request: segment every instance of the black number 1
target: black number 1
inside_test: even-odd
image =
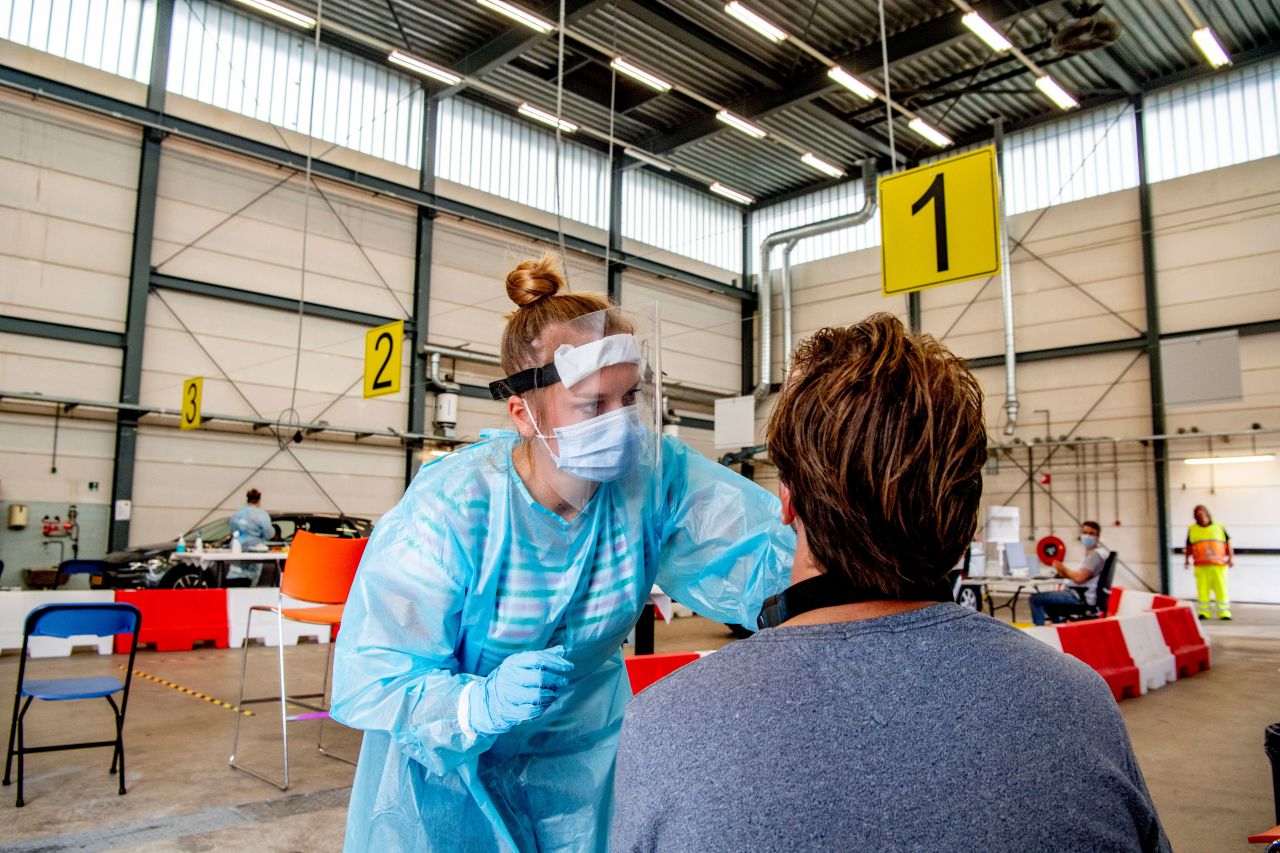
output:
[[[912,216],[919,212],[932,200],[934,204],[934,216],[937,272],[943,272],[949,270],[949,256],[947,236],[946,209],[944,175],[939,173],[922,196],[912,206]]]

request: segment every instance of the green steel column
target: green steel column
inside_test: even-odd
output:
[[[125,343],[121,369],[119,402],[134,404],[139,402],[148,295],[150,282],[157,193],[162,141],[167,134],[155,128],[144,127],[137,190],[125,332]],[[117,414],[114,448],[114,464],[112,480],[112,510],[108,547],[110,551],[128,546],[130,521],[119,517],[116,510],[119,501],[132,501],[137,438],[137,413],[121,411]],[[157,0],[152,63],[147,99],[147,109],[163,113],[174,5],[174,0]]]
[[[432,256],[433,252],[434,221],[438,213],[434,209],[420,205],[417,215],[417,225],[412,328],[408,335],[411,355],[411,370],[407,432],[419,434],[430,432],[425,410],[427,391],[426,360],[419,352],[419,346],[428,340]],[[426,107],[423,123],[420,175],[420,188],[423,192],[435,194],[435,161],[440,102],[425,87]],[[422,445],[420,441],[409,441],[406,445],[405,482],[407,487],[422,464],[420,456]]]

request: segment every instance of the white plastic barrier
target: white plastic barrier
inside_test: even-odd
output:
[[[1021,629],[1028,635],[1052,647],[1061,653],[1063,651],[1057,628],[1052,626],[1040,626]]]
[[[1139,670],[1141,681],[1141,693],[1145,694],[1151,689],[1157,689],[1176,680],[1177,672],[1175,658],[1165,641],[1157,618],[1152,612],[1117,617],[1129,654]]]
[[[1118,609],[1116,615],[1121,617],[1140,614],[1152,610],[1155,597],[1153,593],[1129,589],[1125,588],[1121,596]]]
[[[229,648],[239,648],[245,643],[247,621],[251,606],[276,606],[279,600],[279,588],[231,588],[227,591],[228,634]],[[283,638],[286,645],[296,645],[302,637],[310,638],[317,643],[329,643],[331,630],[329,625],[312,625],[286,619],[282,621]],[[276,615],[259,611],[253,615],[252,631],[247,638],[261,641],[266,646],[277,646],[279,641]],[[285,596],[283,607],[311,607],[316,605]]]
[[[79,590],[61,590],[45,591],[12,590],[0,592],[0,650],[12,649],[18,650],[22,649],[25,620],[31,610],[41,605],[55,603],[94,603],[111,602],[115,599],[113,591]],[[32,637],[28,645],[29,655],[34,658],[61,657],[69,656],[76,647],[91,646],[96,647],[99,654],[112,654],[114,637],[101,638],[90,635],[66,638]]]

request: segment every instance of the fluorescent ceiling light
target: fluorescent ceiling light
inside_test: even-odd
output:
[[[732,189],[717,182],[710,184],[710,191],[740,204],[748,205],[754,202],[753,198],[745,194]]]
[[[434,79],[449,85],[454,85],[460,82],[462,77],[447,70],[433,65],[411,55],[395,50],[388,57],[389,62],[412,71],[420,75]]]
[[[571,133],[578,130],[578,125],[557,117],[550,113],[523,102],[518,108],[518,113],[552,127],[556,127],[565,132]]]
[[[962,17],[962,23],[995,51],[1000,52],[1012,49],[1012,43],[989,23],[976,11],[970,11]]]
[[[939,147],[946,147],[954,144],[952,139],[927,123],[922,119],[917,117],[910,120],[908,127],[922,137]]]
[[[725,4],[724,11],[761,35],[773,43],[780,43],[786,39],[787,35],[784,31],[735,0]]]
[[[642,151],[632,148],[625,148],[624,153],[630,157],[666,172],[672,171],[672,166],[665,162]]]
[[[454,450],[434,449],[430,449],[424,453],[424,457],[433,458],[440,458],[451,454]]]
[[[840,178],[845,176],[846,172],[838,167],[822,160],[811,153],[805,153],[801,159],[804,163],[817,170],[834,178]]]
[[[841,67],[836,66],[829,69],[828,75],[831,79],[865,100],[871,101],[877,97],[876,91]]]
[[[476,0],[479,4],[520,23],[543,34],[550,33],[555,29],[555,25],[541,17],[503,0]]]
[[[238,0],[241,4],[308,30],[316,26],[315,18],[268,0]]]
[[[1188,465],[1204,465],[1270,462],[1276,460],[1276,455],[1272,453],[1250,455],[1188,458],[1183,461]]]
[[[1075,98],[1063,88],[1048,74],[1037,77],[1035,85],[1051,100],[1059,107],[1064,110],[1069,110],[1080,106]]]
[[[672,88],[672,84],[640,68],[621,57],[615,57],[610,64],[610,67],[623,74],[634,79],[651,88],[661,92],[669,92]]]
[[[715,117],[720,121],[734,128],[747,135],[758,139],[763,138],[768,134],[765,130],[725,110],[720,110]]]
[[[1192,37],[1198,47],[1212,66],[1216,68],[1231,64],[1231,59],[1211,29],[1207,26],[1197,29],[1192,33]]]

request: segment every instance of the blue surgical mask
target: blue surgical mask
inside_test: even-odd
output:
[[[1080,538],[1081,543],[1087,548],[1093,548],[1097,546],[1099,541],[1098,536],[1089,534],[1083,534]]]
[[[552,453],[535,421],[536,436],[542,440],[558,469],[584,480],[599,482],[610,482],[620,479],[632,470],[639,456],[641,431],[637,405],[622,407],[579,423],[553,429],[560,453]]]

